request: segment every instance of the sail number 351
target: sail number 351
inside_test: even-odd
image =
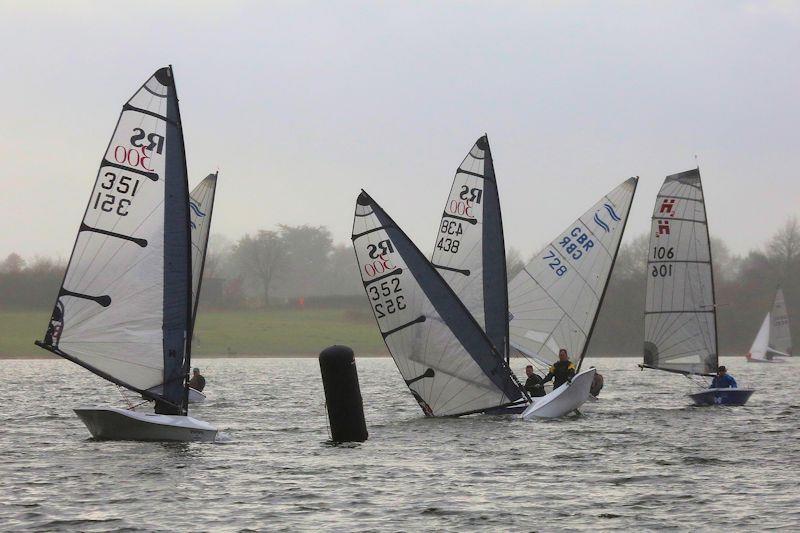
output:
[[[96,193],[92,207],[94,210],[99,209],[105,212],[115,212],[120,216],[127,216],[129,213],[128,209],[138,189],[140,181],[129,176],[119,176],[113,172],[106,172],[100,182],[100,190]]]

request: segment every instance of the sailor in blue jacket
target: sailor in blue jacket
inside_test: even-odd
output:
[[[713,379],[709,388],[737,388],[737,384],[735,380],[732,376],[727,374],[727,370],[725,366],[719,366],[718,368],[717,375]]]

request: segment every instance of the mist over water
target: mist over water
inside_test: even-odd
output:
[[[799,364],[748,364],[741,358],[723,360],[741,385],[759,389],[744,408],[692,408],[684,394],[691,390],[689,379],[655,371],[640,372],[634,359],[588,359],[604,374],[606,383],[599,402],[585,405],[581,417],[532,423],[506,417],[473,416],[461,419],[424,419],[390,359],[357,359],[370,439],[362,445],[334,446],[329,444],[318,363],[315,359],[214,359],[197,361],[208,379],[209,402],[191,413],[218,426],[231,439],[222,444],[95,442],[71,409],[82,404],[122,405],[115,387],[63,360],[7,360],[0,378],[3,400],[0,404],[0,528],[11,530],[245,530],[450,530],[658,529],[697,530],[800,528],[800,460],[800,403],[792,377]],[[522,361],[514,361],[515,372],[522,376]]]

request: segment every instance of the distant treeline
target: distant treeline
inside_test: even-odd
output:
[[[276,230],[262,230],[234,241],[219,235],[212,235],[204,273],[201,309],[235,309],[289,307],[300,309],[342,308],[349,310],[351,317],[372,320],[368,302],[363,292],[352,246],[334,244],[329,230],[324,227],[279,225]],[[712,238],[718,312],[720,348],[723,355],[744,354],[749,347],[766,312],[770,310],[776,287],[783,286],[791,319],[793,339],[800,339],[800,225],[793,217],[760,249],[741,256],[733,255],[722,240]],[[590,353],[609,355],[640,354],[643,340],[643,315],[646,280],[647,235],[642,235],[621,248],[590,347]],[[63,276],[65,265],[46,258],[27,261],[15,253],[0,262],[0,310],[50,309]],[[523,268],[524,261],[519,252],[512,248],[507,255],[509,278]]]

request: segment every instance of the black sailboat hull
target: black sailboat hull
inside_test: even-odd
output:
[[[738,388],[713,388],[689,395],[694,402],[696,406],[706,406],[721,405],[740,406],[745,405],[748,400],[755,391],[752,389]]]

